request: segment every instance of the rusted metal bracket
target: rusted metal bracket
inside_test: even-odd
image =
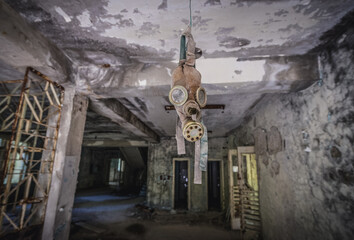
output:
[[[221,104],[216,104],[212,105],[205,105],[207,106],[200,108],[203,109],[216,109],[223,110],[225,109],[225,105]],[[164,107],[166,111],[168,111],[175,110],[175,106],[171,105],[165,105]]]

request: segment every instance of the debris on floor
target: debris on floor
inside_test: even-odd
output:
[[[136,217],[138,219],[151,219],[153,214],[155,210],[154,209],[149,207],[142,204],[136,204],[131,215],[132,217]]]
[[[97,192],[95,190],[77,195],[73,209],[72,222],[70,236],[70,240],[94,239],[109,240],[113,239],[128,240],[140,239],[147,240],[163,240],[167,239],[172,240],[179,240],[196,239],[211,240],[215,239],[222,240],[235,240],[240,239],[240,232],[232,231],[225,220],[225,214],[221,212],[191,212],[184,210],[161,210],[148,207],[144,198],[140,197],[133,197],[117,196],[108,190]]]

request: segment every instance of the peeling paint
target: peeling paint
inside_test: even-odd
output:
[[[162,2],[158,7],[159,11],[161,9],[162,10],[166,10],[167,8],[167,0],[162,0]]]
[[[56,7],[58,6],[54,7],[55,11],[59,14],[64,18],[66,22],[71,22],[71,20],[70,16],[65,13],[61,7]],[[36,21],[35,19],[35,22],[38,22],[38,20]]]
[[[138,80],[139,82],[139,86],[146,86],[147,82],[147,80]]]
[[[221,4],[220,0],[207,0],[204,4],[204,6],[210,5],[211,6],[217,5],[221,5]]]
[[[229,36],[225,37],[220,38],[219,46],[227,48],[233,48],[242,47],[250,44],[251,42],[250,40],[242,38],[238,38]]]
[[[167,98],[170,82],[171,71],[176,65],[178,61],[180,34],[189,22],[189,13],[188,2],[178,1],[156,0],[147,1],[141,0],[132,1],[98,0],[76,1],[68,2],[56,0],[27,0],[25,5],[21,0],[5,0],[31,24],[52,42],[58,45],[73,62],[73,68],[78,70],[72,73],[78,90],[97,98],[127,98],[126,104],[141,119],[145,119],[150,128],[162,135],[174,136],[175,119],[162,109],[164,105],[169,104]],[[204,57],[199,60],[196,67],[202,74],[202,81],[212,102],[227,104],[222,119],[230,123],[216,134],[226,134],[227,128],[239,121],[233,116],[241,116],[265,92],[285,92],[300,88],[296,86],[307,86],[316,77],[311,75],[312,63],[305,67],[285,63],[278,59],[273,62],[264,59],[278,56],[304,54],[318,44],[320,36],[335,25],[341,17],[354,8],[350,2],[343,0],[319,2],[313,1],[247,1],[242,0],[224,1],[192,0],[193,32],[197,44],[203,51]],[[217,124],[221,112],[205,111],[207,123],[213,129]],[[23,53],[22,60],[24,65],[27,59],[38,65],[43,64]],[[50,63],[55,56],[51,54],[45,54],[43,62]],[[144,111],[139,101],[143,101],[149,111]],[[3,52],[6,56],[7,46],[14,49],[12,45],[4,45]],[[168,122],[160,124],[162,115]],[[299,71],[306,72],[306,78]],[[237,62],[241,58],[246,61]],[[228,108],[234,109],[232,113]],[[115,133],[120,136],[125,134]]]
[[[280,11],[274,12],[274,16],[280,17],[281,16],[282,17],[286,17],[289,12],[289,11],[282,9],[278,10]]]
[[[140,37],[143,36],[155,35],[160,32],[159,30],[160,26],[156,24],[152,24],[151,22],[144,22],[143,24],[138,31],[137,35]]]
[[[254,82],[261,81],[265,72],[263,66],[265,64],[265,60],[254,61],[250,62],[236,62],[236,58],[214,59],[208,59],[202,58],[198,60],[197,70],[201,73],[202,77],[202,83],[208,84],[209,83],[217,84],[219,83]],[[238,74],[234,71],[240,70],[238,69],[242,69],[242,73]]]
[[[93,25],[90,18],[90,12],[87,10],[85,10],[82,14],[76,17],[79,20],[81,28],[82,27],[86,27],[84,28],[92,27]]]

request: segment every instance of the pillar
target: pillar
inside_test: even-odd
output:
[[[61,117],[59,133],[53,170],[51,186],[48,199],[44,221],[42,237],[43,240],[54,239],[68,239],[70,231],[70,227],[72,210],[75,195],[80,158],[88,103],[87,97],[75,93],[75,89],[66,89],[63,107]]]

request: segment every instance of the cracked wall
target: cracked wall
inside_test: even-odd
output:
[[[353,146],[354,142],[354,50],[353,42],[354,31],[352,27],[329,44],[325,45],[326,49],[321,52],[320,56],[321,76],[320,80],[307,89],[296,93],[268,96],[267,102],[259,105],[256,112],[247,119],[246,123],[239,127],[229,139],[236,146],[255,145],[258,156],[261,212],[264,239],[278,240],[285,239],[353,239],[354,235],[354,150]]]
[[[190,158],[190,164],[189,166],[191,173],[190,179],[191,183],[191,189],[190,193],[191,207],[191,211],[203,211],[207,210],[207,189],[205,172],[202,172],[202,184],[193,184],[194,174],[194,144],[186,142],[186,154],[181,156],[177,155],[177,146],[175,138],[165,138],[158,144],[150,144],[149,149],[149,154],[147,172],[147,201],[150,206],[165,209],[171,209],[173,200],[172,195],[173,158]],[[209,140],[209,159],[220,159],[224,167],[224,174],[227,175],[227,147],[226,138],[213,138]],[[228,199],[226,191],[228,182],[226,177],[224,180],[225,196],[224,200]],[[164,181],[160,179],[160,175],[165,176],[170,176],[170,180]]]

